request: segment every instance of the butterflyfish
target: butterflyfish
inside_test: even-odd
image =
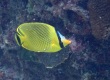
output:
[[[15,39],[18,45],[21,46],[26,49],[31,51],[38,52],[51,52],[49,53],[53,52],[57,52],[61,50],[61,49],[65,47],[71,43],[71,41],[67,39],[62,35],[61,34],[60,32],[56,31],[56,29],[52,26],[46,23],[35,22],[31,22],[29,23],[24,23],[17,27],[17,29],[15,35]]]

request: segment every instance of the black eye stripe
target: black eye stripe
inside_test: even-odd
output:
[[[18,31],[17,34],[24,36],[23,34],[19,29],[18,27]]]
[[[21,41],[18,35],[16,33],[15,37],[16,35],[16,39],[19,45],[23,45],[21,43]]]
[[[17,36],[21,34],[17,32],[16,36],[17,34]]]

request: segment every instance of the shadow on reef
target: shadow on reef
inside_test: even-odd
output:
[[[97,40],[94,36],[90,35],[87,36],[84,37],[84,35],[82,38],[80,37],[83,41],[83,43],[87,43],[85,50],[81,51],[83,52],[75,53],[71,53],[68,59],[63,64],[59,66],[58,69],[61,66],[62,66],[62,68],[63,70],[61,71],[65,71],[67,69],[63,69],[64,66],[64,65],[68,65],[65,67],[69,68],[71,67],[75,68],[73,70],[78,70],[76,71],[80,73],[79,77],[77,74],[76,77],[74,76],[76,79],[79,78],[81,79],[82,76],[82,80],[84,78],[91,80],[109,80],[110,62],[109,64],[110,60],[110,39],[106,40]],[[72,69],[69,72],[68,70],[68,74],[73,76],[74,74],[72,70]]]

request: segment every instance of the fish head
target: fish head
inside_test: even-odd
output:
[[[22,45],[24,41],[23,42],[24,38],[24,35],[20,30],[18,27],[17,30],[15,34],[15,39],[18,45],[21,46]]]

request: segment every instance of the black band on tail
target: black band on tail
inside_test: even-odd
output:
[[[60,47],[63,48],[64,48],[63,42],[62,42],[60,37],[57,31],[56,31],[58,38]]]

